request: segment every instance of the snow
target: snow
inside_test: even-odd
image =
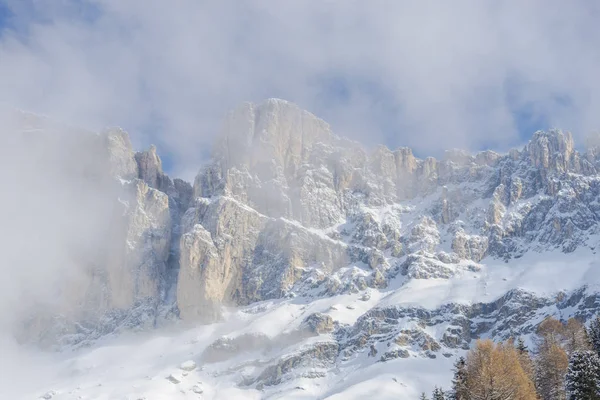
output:
[[[384,362],[375,362],[362,353],[330,370],[325,377],[308,378],[300,376],[290,381],[261,390],[239,384],[246,371],[256,371],[258,361],[268,361],[327,339],[328,335],[307,338],[295,344],[276,346],[267,353],[262,349],[254,349],[215,364],[202,362],[202,353],[214,341],[223,337],[235,337],[248,333],[262,333],[273,340],[300,327],[307,316],[317,312],[327,314],[340,324],[354,324],[359,317],[374,307],[403,306],[417,306],[433,309],[450,302],[468,304],[493,301],[515,287],[546,296],[583,287],[598,287],[600,282],[599,262],[591,249],[579,248],[574,255],[551,251],[542,253],[530,252],[508,264],[500,260],[486,259],[479,272],[464,272],[450,279],[413,279],[397,278],[385,289],[368,289],[362,292],[315,299],[300,297],[256,303],[244,308],[227,310],[224,322],[187,328],[182,324],[151,333],[128,334],[99,343],[95,347],[52,354],[31,353],[10,344],[3,346],[3,378],[20,384],[0,384],[0,398],[38,398],[51,394],[53,400],[80,399],[198,399],[200,394],[202,399],[258,399],[265,398],[308,399],[417,398],[421,391],[429,391],[436,385],[448,386],[455,357],[445,357],[440,354],[433,360],[423,357],[400,358]],[[443,326],[429,328],[429,334],[436,338]]]
[[[197,366],[195,362],[191,360],[188,360],[181,364],[179,368],[182,370],[187,371],[191,371],[197,368],[195,367]]]
[[[454,359],[439,359],[411,358],[409,359],[398,359],[382,363],[377,363],[367,367],[358,369],[333,386],[331,390],[325,394],[324,399],[331,400],[362,399],[368,398],[387,399],[417,399],[422,390],[430,393],[430,389],[442,382],[449,382]]]
[[[600,287],[600,262],[592,250],[585,248],[579,248],[573,253],[566,254],[557,250],[541,253],[529,252],[520,258],[506,263],[501,260],[487,259],[483,262],[481,271],[474,272],[464,271],[459,276],[449,279],[413,279],[385,296],[378,306],[412,305],[432,309],[448,303],[459,303],[470,304],[493,301],[513,289],[521,289],[542,296],[551,296],[560,292],[567,292],[586,286]]]
[[[409,357],[380,362],[367,356],[368,347],[328,369],[325,377],[308,378],[301,373],[318,373],[324,369],[303,367],[292,372],[293,379],[259,390],[253,385],[242,385],[245,376],[254,375],[283,357],[292,355],[315,344],[333,340],[331,334],[289,340],[310,314],[319,313],[329,315],[337,324],[351,326],[364,314],[377,307],[420,307],[432,310],[449,303],[470,304],[492,302],[513,289],[522,289],[540,296],[549,297],[586,286],[596,291],[600,290],[600,262],[593,249],[581,246],[569,254],[546,248],[542,253],[531,249],[522,256],[508,261],[487,257],[479,264],[480,270],[470,271],[466,260],[445,264],[454,271],[450,278],[410,279],[399,274],[383,289],[368,288],[362,291],[319,298],[298,296],[291,298],[265,301],[236,309],[226,309],[223,322],[199,326],[187,326],[183,323],[150,333],[127,334],[98,343],[93,347],[53,354],[33,353],[10,344],[1,347],[0,374],[0,398],[33,399],[51,396],[52,400],[80,399],[314,399],[417,398],[422,391],[429,392],[437,385],[449,387],[452,368],[460,349],[445,357],[440,351],[435,360],[419,356],[412,350]],[[371,214],[376,222],[393,224],[406,237],[439,196],[437,192],[417,202],[409,202],[405,205],[386,205],[380,208],[361,207],[361,212]],[[263,348],[248,348],[216,363],[203,362],[202,353],[215,341],[225,338],[232,339],[247,334],[262,334],[271,342]],[[280,218],[282,222],[293,225],[324,240],[346,245],[344,241],[334,239],[327,235],[344,227],[354,231],[351,221],[326,229],[308,228],[293,220]],[[467,235],[479,235],[476,227],[468,222],[470,212],[484,212],[490,199],[476,199],[459,215]],[[446,226],[425,231],[424,241],[439,234],[442,250],[451,251],[452,234]],[[448,322],[422,329],[434,338],[439,338],[447,328]],[[344,273],[369,271],[369,266],[359,269],[356,261],[330,277],[342,277]],[[521,216],[510,206],[504,215],[503,224]],[[397,329],[413,329],[416,321],[400,318]],[[388,348],[381,342],[375,345],[380,354],[396,349],[394,343]],[[231,197],[224,198],[253,212],[257,211]],[[600,239],[592,235],[587,240],[596,244]],[[575,310],[563,309],[565,316]],[[519,207],[529,206],[525,201]],[[539,313],[533,319],[544,317]],[[217,201],[217,197],[204,201]]]
[[[45,355],[43,359],[23,353],[9,355],[10,359],[19,359],[21,372],[30,379],[17,387],[5,384],[0,385],[0,398],[38,398],[52,392],[52,400],[80,399],[197,399],[200,391],[203,399],[262,399],[266,393],[249,387],[238,387],[240,375],[234,371],[244,354],[217,364],[202,363],[201,353],[212,343],[222,336],[234,337],[246,332],[260,332],[276,337],[298,326],[308,314],[319,311],[329,311],[336,319],[351,322],[377,303],[378,293],[373,293],[368,301],[361,301],[358,295],[344,295],[318,300],[307,305],[296,299],[263,303],[264,311],[251,314],[239,310],[230,314],[225,322],[186,329],[179,327],[156,331],[151,334],[137,333],[107,340],[96,347]],[[358,365],[353,364],[323,378],[300,378],[288,383],[266,389],[275,398],[295,398],[299,399],[322,398],[340,399],[363,398],[363,394],[379,392],[382,388],[390,398],[397,395],[410,396],[433,381],[433,368],[437,368],[441,374],[449,372],[451,361],[438,362],[417,358],[395,360],[385,363],[379,363],[363,368],[361,358]],[[312,337],[294,347],[298,350],[311,343],[322,342],[324,337]],[[256,353],[249,353],[248,357],[256,357]],[[31,380],[32,376],[45,378]]]

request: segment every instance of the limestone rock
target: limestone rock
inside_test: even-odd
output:
[[[488,238],[483,236],[473,235],[467,235],[461,228],[455,234],[452,244],[452,249],[461,259],[468,259],[477,262],[481,261],[487,254],[488,244]]]
[[[328,333],[332,332],[334,328],[333,319],[328,315],[320,313],[315,313],[310,315],[305,319],[304,323],[308,328],[312,332],[319,334]]]
[[[271,344],[271,340],[266,335],[262,334],[253,333],[251,334],[245,334],[232,338],[224,337],[216,341],[206,348],[202,355],[202,360],[205,362],[212,363],[226,360],[236,356],[243,352],[250,352],[262,349]]]
[[[161,181],[165,179],[162,167],[162,161],[156,152],[156,148],[153,144],[148,151],[139,152],[134,155],[139,169],[139,178],[148,184],[150,187],[159,189],[163,186]]]
[[[136,161],[135,161],[131,143],[128,134],[120,128],[113,128],[104,132],[103,135],[106,139],[106,149],[107,151],[111,174],[126,180],[138,177],[138,169]]]
[[[275,385],[279,384],[286,379],[288,374],[294,370],[303,367],[307,367],[314,370],[327,368],[334,364],[338,354],[339,347],[337,343],[331,342],[314,343],[309,348],[302,350],[296,354],[282,357],[276,364],[268,367],[258,376],[257,381],[261,384],[267,386]],[[318,375],[306,377],[320,377]]]
[[[417,279],[447,279],[479,270],[488,257],[509,260],[531,251],[573,251],[597,246],[600,186],[600,139],[591,137],[584,154],[577,151],[571,134],[555,130],[535,133],[526,147],[503,154],[487,151],[473,155],[461,150],[449,150],[441,159],[416,157],[408,147],[392,151],[381,145],[370,152],[355,142],[336,136],[326,122],[286,101],[271,99],[259,104],[245,104],[229,114],[213,148],[211,160],[200,168],[193,185],[167,177],[155,147],[134,154],[127,133],[118,129],[89,135],[52,125],[52,131],[64,131],[58,141],[35,132],[47,122],[24,116],[23,144],[50,166],[58,161],[57,150],[65,145],[71,155],[61,167],[68,180],[103,185],[97,202],[85,199],[85,213],[76,213],[83,220],[90,209],[109,216],[88,226],[101,225],[103,230],[76,243],[94,243],[92,257],[84,250],[74,256],[83,273],[78,279],[68,280],[67,300],[51,314],[62,322],[49,328],[51,317],[31,319],[27,325],[38,338],[65,336],[70,344],[127,326],[156,326],[167,315],[189,321],[212,322],[220,319],[222,306],[242,306],[268,299],[301,297],[305,299],[353,293],[364,302],[345,306],[356,311],[377,299],[376,293],[402,274],[401,282]],[[338,352],[350,355],[363,350],[384,359],[416,355],[432,357],[442,349],[448,354],[467,347],[477,335],[505,336],[510,329],[527,331],[536,311],[550,307],[545,300],[514,291],[493,302],[469,306],[445,305],[431,311],[415,307],[372,309],[348,327],[321,313],[310,314],[300,327],[294,327],[285,338],[249,337],[225,338],[210,345],[204,356],[207,360],[224,360],[247,348],[270,349],[321,334],[334,342],[271,358],[267,366],[248,379],[253,385],[276,385],[298,368],[315,366],[317,376],[333,366]],[[47,191],[56,175],[36,170],[38,189]],[[594,297],[571,298],[587,314]],[[62,199],[84,195],[86,190],[70,190]],[[425,326],[439,326],[439,336],[433,337]]]

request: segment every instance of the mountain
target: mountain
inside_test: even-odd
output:
[[[170,362],[146,369],[130,367],[131,382],[150,372],[162,378],[136,383],[135,391],[113,376],[101,389],[91,384],[76,390],[68,383],[50,397],[67,398],[77,391],[98,399],[108,385],[114,396],[165,392],[168,398],[196,398],[201,390],[206,398],[278,398],[311,398],[367,396],[377,388],[381,396],[412,398],[436,384],[448,386],[451,363],[478,338],[528,337],[545,315],[588,318],[597,313],[600,289],[600,267],[596,253],[600,240],[600,136],[590,137],[583,151],[577,150],[571,134],[557,130],[535,133],[527,145],[504,154],[486,150],[473,155],[461,150],[448,150],[442,160],[416,158],[408,147],[394,150],[381,146],[372,151],[333,133],[327,123],[287,101],[270,99],[260,104],[244,104],[229,114],[214,145],[210,163],[201,167],[192,185],[165,175],[155,148],[135,153],[125,132],[115,128],[98,134],[48,126],[48,122],[30,114],[19,113],[15,129],[23,138],[33,131],[60,150],[67,142],[73,148],[59,172],[36,170],[34,177],[53,182],[54,174],[66,171],[74,197],[92,193],[102,224],[83,213],[84,225],[102,226],[86,237],[93,251],[81,252],[73,263],[79,273],[57,282],[61,302],[27,308],[15,334],[21,341],[76,350],[63,374],[87,358],[85,347],[108,335],[152,328],[160,332],[178,325],[187,328],[174,339],[150,339],[124,351],[128,355],[145,348],[145,366],[166,355]],[[199,367],[166,380],[165,365],[175,365],[190,357]],[[121,364],[131,362],[108,347],[104,351]],[[53,156],[45,144],[38,159]],[[92,204],[77,202],[75,209],[89,210]],[[80,225],[66,227],[79,237]],[[79,192],[83,182],[95,188]],[[154,344],[170,348],[156,353]],[[193,375],[205,383],[191,385]],[[30,151],[31,138],[21,145]]]

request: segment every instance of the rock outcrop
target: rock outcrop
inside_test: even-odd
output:
[[[48,269],[60,274],[60,279],[53,277],[46,287],[52,294],[44,292],[36,294],[22,312],[25,324],[19,327],[19,338],[51,345],[57,341],[76,342],[86,338],[102,335],[116,327],[154,326],[158,309],[163,306],[168,283],[167,274],[174,222],[171,216],[169,196],[138,178],[145,167],[137,162],[127,133],[120,129],[110,129],[98,134],[63,126],[30,114],[18,113],[14,138],[23,141],[10,148],[17,154],[22,150],[34,155],[35,162],[29,168],[35,171],[28,179],[31,185],[51,189],[44,192],[54,197],[40,205],[40,221],[52,221],[58,218],[55,235],[46,236],[47,247],[52,253],[40,254]],[[27,221],[21,229],[43,231],[34,225],[29,227]],[[31,197],[31,192],[23,189],[22,200]],[[33,209],[29,212],[35,216],[38,211]]]
[[[594,200],[598,186],[592,149],[585,158],[576,151],[571,135],[557,130],[536,133],[523,151],[512,151],[505,156],[487,150],[473,156],[461,150],[449,150],[442,160],[416,158],[407,147],[392,151],[382,146],[369,153],[358,144],[336,136],[324,121],[286,101],[272,99],[258,105],[245,104],[230,114],[214,148],[213,161],[201,169],[193,184],[195,201],[188,212],[188,221],[181,241],[182,267],[179,274],[178,299],[183,318],[204,319],[200,314],[208,312],[208,321],[218,317],[213,311],[215,304],[244,304],[276,297],[284,297],[310,286],[328,286],[321,293],[333,293],[367,286],[384,288],[388,279],[399,271],[413,279],[448,278],[464,270],[478,270],[477,264],[489,256],[507,259],[521,256],[534,241],[571,251],[584,243],[582,237],[595,228],[599,215]],[[350,284],[345,268],[350,265],[356,269]]]
[[[221,306],[240,306],[265,300],[303,296],[309,298],[384,289],[393,284],[426,279],[450,279],[479,271],[487,259],[513,260],[529,252],[560,251],[568,253],[580,248],[596,249],[600,215],[600,139],[590,137],[584,154],[577,151],[571,134],[556,130],[535,133],[525,148],[504,154],[486,151],[473,155],[461,150],[449,150],[442,159],[417,159],[409,148],[391,150],[381,146],[369,152],[355,142],[336,136],[326,122],[286,101],[273,99],[257,104],[247,103],[230,113],[214,146],[211,161],[201,168],[192,185],[166,176],[155,147],[134,154],[127,133],[118,129],[79,136],[81,151],[95,155],[84,161],[85,178],[110,186],[108,227],[94,257],[80,258],[86,268],[77,290],[68,297],[84,307],[67,315],[82,327],[66,331],[78,337],[133,315],[134,324],[154,324],[168,313],[186,320],[208,323],[221,319]],[[401,329],[379,327],[406,317],[427,322],[438,315],[419,310],[372,310],[358,319],[355,327],[340,328],[325,315],[315,314],[302,325],[313,335],[336,333],[338,349],[323,344],[324,363],[332,363],[337,350],[346,357],[366,346],[379,359],[390,359],[416,353],[436,358],[445,349],[464,348],[479,332],[501,330],[500,316],[457,305],[446,306],[448,328],[436,338],[417,323]],[[281,381],[280,373],[269,370],[256,381],[269,386]],[[390,345],[384,349],[366,332],[380,330]],[[489,326],[473,327],[473,316],[482,315],[496,320]],[[529,299],[535,309],[547,307],[544,299]],[[297,364],[294,358],[281,360],[280,370]]]

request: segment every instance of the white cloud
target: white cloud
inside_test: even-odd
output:
[[[332,123],[336,132],[370,144],[377,142],[414,146],[420,154],[436,153],[447,147],[480,147],[487,144],[500,148],[520,142],[513,110],[527,107],[537,117],[581,135],[600,126],[600,80],[597,73],[600,50],[599,6],[595,2],[531,1],[525,3],[468,1],[440,2],[269,1],[241,2],[87,0],[27,3],[14,0],[9,4],[28,31],[23,40],[6,31],[0,41],[0,100],[94,128],[116,123],[133,132],[139,145],[157,141],[160,149],[177,155],[175,171],[195,170],[217,132],[225,112],[243,101],[279,96],[296,102]],[[334,79],[345,83],[346,97],[338,97],[328,89]],[[81,4],[93,9],[82,18]],[[140,134],[154,128],[159,131],[148,137]],[[43,16],[42,22],[32,22],[31,15]]]

